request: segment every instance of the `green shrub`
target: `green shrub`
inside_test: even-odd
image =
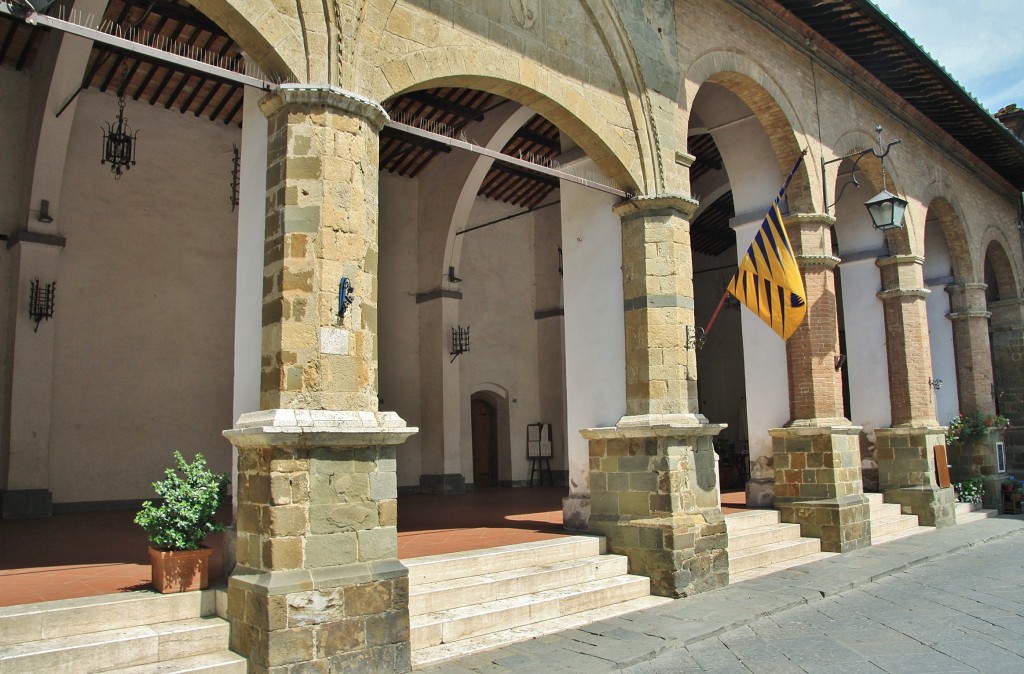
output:
[[[958,483],[954,483],[953,485],[958,501],[962,503],[981,503],[984,491],[984,483],[983,479],[979,477],[974,477]]]
[[[192,463],[187,463],[180,452],[176,451],[174,456],[180,476],[171,467],[165,471],[166,479],[152,484],[160,501],[156,503],[145,500],[134,521],[146,531],[152,547],[163,550],[194,550],[199,548],[206,534],[223,530],[224,525],[215,521],[214,516],[224,501],[228,492],[229,478],[228,474],[216,474],[207,469],[206,459],[197,453]]]

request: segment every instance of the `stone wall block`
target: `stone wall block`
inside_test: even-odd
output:
[[[345,532],[345,533],[310,535],[306,536],[304,548],[305,558],[305,566],[311,568],[335,566],[354,563],[358,561],[358,546],[355,532]]]
[[[355,503],[331,504],[320,506],[313,506],[309,508],[309,531],[314,534],[326,534],[347,532],[375,528],[380,526],[378,507],[372,502],[357,502]]]
[[[281,598],[287,606],[287,627],[293,627],[306,626],[337,622],[343,620],[346,615],[343,590],[339,589],[325,591],[298,592]]]
[[[308,528],[306,507],[299,505],[282,505],[265,508],[268,514],[268,529],[271,536],[280,537],[301,536]]]
[[[381,526],[373,529],[364,529],[356,532],[358,547],[358,560],[362,562],[375,561],[385,559],[393,559],[397,557],[397,531],[395,527],[385,527]]]

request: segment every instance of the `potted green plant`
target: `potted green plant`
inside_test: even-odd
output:
[[[144,501],[134,521],[146,531],[151,545],[149,551],[152,567],[152,581],[154,588],[163,593],[204,589],[208,586],[210,549],[202,546],[202,541],[208,534],[223,530],[224,525],[216,521],[215,515],[227,496],[229,480],[228,474],[218,474],[209,470],[203,454],[196,454],[192,463],[187,463],[181,453],[175,451],[176,470],[168,467],[164,480],[153,483],[159,502]]]

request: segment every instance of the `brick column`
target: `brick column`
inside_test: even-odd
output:
[[[396,414],[377,412],[376,316],[378,133],[387,118],[380,106],[338,89],[285,85],[260,102],[268,121],[268,180],[262,342],[261,412],[244,414],[225,435],[238,450],[237,563],[229,581],[228,613],[232,648],[249,658],[249,671],[255,674],[306,671],[407,671],[410,666],[407,570],[397,561],[397,512],[396,447],[414,432]],[[343,320],[337,316],[340,277],[348,277],[356,295]]]
[[[945,445],[944,431],[936,419],[934,392],[929,383],[932,373],[926,306],[926,298],[930,291],[923,287],[923,258],[909,254],[879,258],[876,262],[882,276],[882,290],[877,294],[884,306],[892,427],[876,429],[876,455],[879,465],[879,484],[886,502],[902,504],[904,510],[918,516],[920,525],[941,527],[955,524],[955,495],[951,487],[940,490],[935,473],[935,445]]]
[[[868,502],[863,492],[860,468],[859,428],[842,416],[841,376],[834,366],[838,351],[838,329],[834,274],[839,259],[833,255],[830,229],[835,220],[824,214],[792,214],[786,217],[786,225],[804,280],[808,310],[805,320],[787,342],[787,351],[791,421],[786,428],[771,429],[775,483],[775,504],[783,521],[800,524],[802,535],[820,538],[823,551],[846,552],[871,544]]]
[[[694,326],[692,268],[688,221],[696,203],[685,197],[667,195],[634,199],[615,208],[622,221],[622,246],[626,348],[626,414],[614,428],[585,429],[580,432],[589,441],[591,502],[590,531],[607,537],[610,551],[628,556],[631,571],[652,578],[652,592],[664,596],[686,596],[728,584],[727,532],[720,506],[716,457],[711,441],[725,426],[709,424],[697,411],[695,350],[686,344],[686,328]]]
[[[953,336],[956,362],[958,393],[961,412],[995,413],[993,390],[992,360],[989,337],[989,319],[991,315],[987,309],[985,295],[986,283],[964,283],[951,285],[946,288],[951,300],[951,311],[948,318],[953,322]]]
[[[935,409],[934,392],[929,383],[932,374],[930,346],[925,299],[930,291],[923,286],[923,257],[900,255],[880,258],[876,262],[882,276],[882,290],[877,295],[883,302],[885,322],[892,426],[938,427]]]
[[[1008,471],[1016,475],[1024,474],[1024,300],[1016,298],[993,302],[988,305],[991,312],[993,367],[1000,413],[1011,420],[1012,426],[1005,433]]]

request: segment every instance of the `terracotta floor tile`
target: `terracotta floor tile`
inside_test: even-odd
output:
[[[135,513],[124,511],[62,514],[39,520],[0,520],[0,607],[132,590],[149,585],[150,573],[145,533],[132,522]],[[568,535],[562,528],[561,502],[567,491],[561,487],[536,487],[532,488],[482,490],[460,494],[439,495],[417,494],[400,496],[398,512],[398,555],[402,559],[542,540]],[[214,534],[206,540],[213,549],[211,578],[219,579],[223,573],[223,534]],[[723,512],[739,512],[745,509],[743,492],[723,493]]]

